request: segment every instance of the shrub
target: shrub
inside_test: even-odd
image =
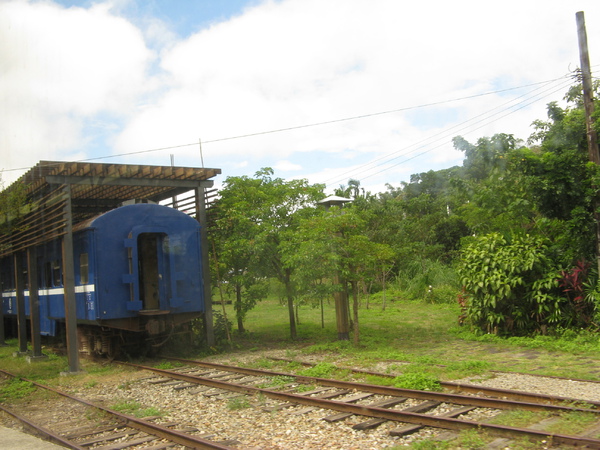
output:
[[[331,363],[321,362],[313,367],[300,371],[299,375],[310,377],[321,378],[325,378],[329,377],[334,373],[340,371],[337,367]]]
[[[526,334],[536,331],[545,333],[547,326],[559,324],[562,318],[561,301],[558,288],[559,272],[548,256],[548,248],[543,238],[527,235],[513,237],[510,242],[498,233],[479,236],[464,247],[458,271],[464,290],[463,301],[466,305],[465,320],[485,332],[496,334]]]
[[[439,380],[428,374],[420,372],[408,372],[394,378],[392,384],[397,388],[417,390],[440,391],[441,387]]]
[[[584,261],[578,261],[576,265],[570,270],[565,270],[560,272],[559,286],[566,299],[565,316],[565,326],[587,327],[593,323],[598,303],[598,298],[595,284],[589,281],[591,277],[590,270],[590,264]]]

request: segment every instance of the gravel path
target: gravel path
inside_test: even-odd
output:
[[[600,382],[585,382],[574,380],[567,380],[560,378],[542,377],[524,374],[515,374],[511,373],[495,372],[492,378],[483,380],[481,377],[471,377],[456,381],[460,383],[466,383],[495,388],[522,391],[590,401],[600,401]]]

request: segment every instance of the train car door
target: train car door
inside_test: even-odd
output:
[[[142,303],[142,309],[147,310],[159,310],[161,307],[161,302],[164,306],[166,299],[166,271],[164,247],[166,235],[161,233],[140,233],[137,240],[138,252],[139,297]]]

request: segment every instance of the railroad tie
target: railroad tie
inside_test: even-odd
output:
[[[111,435],[98,436],[88,439],[76,442],[80,446],[89,446],[97,444],[103,442],[115,440],[135,435],[140,434],[140,431],[135,429],[125,431],[116,433],[109,434]],[[152,436],[153,439],[156,439],[156,436]],[[145,432],[144,435],[148,436]]]
[[[155,436],[147,436],[145,437],[141,437],[130,441],[126,441],[119,444],[110,445],[101,447],[95,447],[94,450],[121,450],[129,448],[133,446],[141,445],[145,443],[154,441],[160,439]]]
[[[413,424],[392,430],[390,430],[389,435],[392,436],[404,436],[415,432],[425,427],[422,425]],[[440,415],[440,417],[449,418],[455,418],[461,415],[476,409],[476,407],[461,407]],[[414,412],[426,412],[424,411],[411,411]]]
[[[384,419],[373,418],[369,420],[355,424],[352,428],[356,430],[364,430],[373,429],[386,422],[388,420]],[[401,397],[384,400],[368,405],[373,407],[390,408],[394,406],[407,400],[407,398]]]
[[[329,399],[337,397],[348,394],[351,390],[338,390],[332,391],[331,390],[331,388],[322,388],[311,391],[304,392],[299,394],[303,396],[309,396],[317,392],[325,392],[325,394],[317,395],[313,398],[325,399]],[[268,412],[289,408],[295,405],[291,403],[283,403],[273,407],[263,408],[263,411]],[[290,415],[300,415],[305,414],[314,410],[319,409],[318,407],[307,407],[291,412],[290,411]],[[327,392],[325,391],[330,391],[332,392]]]
[[[360,393],[342,400],[340,402],[347,403],[354,403],[363,399],[368,398],[376,394],[373,393]],[[333,422],[342,420],[353,415],[352,413],[335,413],[337,414],[329,415],[322,419],[328,422]]]

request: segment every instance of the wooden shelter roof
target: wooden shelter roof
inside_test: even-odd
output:
[[[41,161],[2,193],[6,195],[19,189],[24,190],[27,206],[18,218],[4,217],[4,224],[10,223],[9,230],[0,236],[0,256],[48,241],[66,233],[65,207],[69,206],[73,225],[115,208],[125,201],[135,199],[144,199],[158,203],[201,187],[207,188],[212,186],[210,179],[221,173],[220,169],[163,166],[47,161]]]

